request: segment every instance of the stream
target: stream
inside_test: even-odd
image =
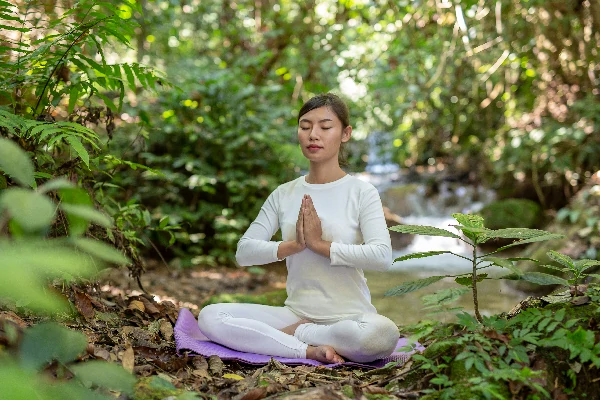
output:
[[[382,174],[359,174],[358,178],[370,181],[379,189],[384,207],[400,217],[403,224],[434,226],[457,233],[450,225],[458,223],[450,216],[456,212],[467,213],[476,211],[495,198],[495,194],[487,189],[451,182],[440,181],[432,191],[431,184],[406,182],[396,173]],[[430,257],[396,262],[388,272],[365,271],[372,297],[372,301],[379,313],[388,317],[398,324],[412,324],[424,319],[437,320],[447,322],[454,320],[456,311],[433,314],[422,303],[422,297],[440,290],[460,286],[451,278],[446,278],[426,288],[402,296],[384,297],[385,292],[405,282],[436,275],[455,274],[470,271],[472,267],[469,261],[450,254],[443,254]],[[482,315],[490,315],[508,311],[528,295],[512,289],[501,280],[486,280],[478,284],[479,309]],[[393,253],[394,259],[410,253],[438,250],[447,250],[465,256],[471,256],[473,250],[463,242],[453,238],[415,235],[408,245],[403,247],[395,246]],[[455,307],[463,307],[466,312],[473,313],[473,302],[471,290],[450,306]],[[491,276],[497,276],[507,273],[499,268],[491,267],[484,271]]]

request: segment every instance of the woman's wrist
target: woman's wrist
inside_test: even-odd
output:
[[[281,260],[291,255],[298,253],[306,248],[299,243],[295,241],[284,241],[279,244],[277,255],[277,259]]]
[[[330,252],[331,242],[323,240],[316,240],[311,242],[307,242],[307,247],[314,252],[328,258],[330,257]]]

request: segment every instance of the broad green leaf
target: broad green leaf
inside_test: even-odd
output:
[[[487,231],[485,235],[486,239],[498,238],[513,239],[529,239],[546,235],[549,235],[550,233],[546,231],[534,229],[520,228],[508,228],[504,229],[492,230]]]
[[[89,169],[89,154],[79,139],[73,136],[67,136],[65,139],[75,151],[86,165]]]
[[[0,138],[0,169],[17,181],[20,184],[25,186],[34,187],[35,183],[34,178],[34,166],[30,158],[22,148],[12,141],[4,138]]]
[[[404,261],[405,260],[423,258],[438,255],[440,254],[451,253],[451,251],[431,251],[427,252],[422,252],[409,254],[395,259],[394,262]]]
[[[455,282],[461,285],[469,287],[472,287],[472,274],[469,274],[469,275],[458,277],[455,278]],[[477,280],[476,278],[477,283],[482,281],[488,277],[488,274],[484,273],[482,273],[477,275]]]
[[[0,195],[0,210],[7,210],[11,218],[24,230],[28,232],[36,232],[48,228],[53,220],[56,206],[49,198],[39,193],[33,191],[20,188],[11,188],[3,191]]]
[[[512,261],[531,261],[537,263],[541,262],[539,260],[527,257],[509,257],[511,258],[507,258],[507,260]]]
[[[502,251],[515,246],[536,242],[558,239],[563,239],[565,236],[561,234],[545,234],[547,235],[542,235],[523,240],[517,241],[508,245],[504,246],[501,247],[496,250],[496,252]]]
[[[65,203],[61,203],[60,206],[63,211],[69,215],[77,216],[86,220],[97,224],[106,228],[112,227],[112,221],[109,217],[97,210],[91,206],[71,204]]]
[[[130,260],[119,251],[113,247],[107,244],[97,240],[85,238],[77,238],[72,241],[77,247],[91,255],[104,261],[120,265],[130,264]]]
[[[565,279],[548,274],[539,272],[527,272],[520,275],[521,279],[535,284],[542,285],[560,285],[569,286],[569,282]]]
[[[463,226],[469,228],[484,228],[484,220],[481,216],[472,214],[453,213],[452,216],[454,218]]]
[[[600,261],[596,260],[586,259],[581,259],[583,260],[578,260],[573,263],[578,272],[581,273],[592,267],[600,265]]]
[[[489,230],[484,227],[484,221],[482,217],[478,215],[468,214],[455,213],[451,215],[462,225],[458,226],[455,226],[455,228],[460,229],[466,237],[477,243],[480,236]]]
[[[45,193],[50,192],[55,190],[73,188],[76,186],[71,182],[65,178],[58,178],[47,182],[42,185],[38,187],[37,191],[40,193]]]
[[[512,263],[512,261],[498,257],[486,257],[482,259],[484,260],[482,261],[488,261],[494,264],[503,268],[509,269],[512,273],[519,275],[521,275],[523,272]]]
[[[553,250],[551,250],[546,253],[549,258],[558,263],[568,268],[573,269],[574,269],[574,261],[567,255],[562,254],[557,252]]]
[[[433,276],[418,280],[407,282],[394,288],[387,291],[383,296],[396,296],[406,294],[414,291],[419,290],[432,284],[440,280],[445,278],[445,276]]]
[[[129,373],[119,365],[99,360],[93,360],[74,365],[69,367],[69,370],[87,387],[93,386],[122,392],[132,396],[134,392],[134,386],[136,382],[136,378]]]
[[[84,189],[76,187],[76,188],[59,189],[59,195],[61,200],[61,204],[69,204],[81,206],[87,206],[92,207],[92,201],[88,194]],[[69,223],[69,234],[72,236],[78,236],[83,234],[87,231],[90,221],[89,219],[73,214],[67,213],[67,219]]]
[[[434,236],[450,237],[459,239],[461,237],[449,231],[442,229],[428,226],[410,225],[398,225],[389,228],[389,230],[402,233],[423,235]]]
[[[14,364],[13,360],[7,357],[7,354],[0,358],[0,392],[3,399],[41,399],[46,400],[46,397],[40,397],[39,377],[35,373],[23,369]]]
[[[62,363],[67,363],[75,360],[81,353],[85,351],[87,344],[87,337],[82,333],[68,329],[54,322],[46,322],[34,326],[26,330],[19,349],[20,361],[21,365],[25,368],[39,370],[51,361],[55,360]]]
[[[15,263],[12,257],[1,255],[0,260],[2,268],[3,279],[0,279],[0,297],[23,303],[24,307],[34,312],[44,314],[68,311],[67,302],[63,297],[47,291],[47,282],[44,275],[32,268],[27,264]]]

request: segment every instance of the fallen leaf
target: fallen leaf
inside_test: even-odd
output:
[[[226,373],[228,374],[224,374],[222,377],[227,379],[242,380],[245,378],[241,376],[236,374],[230,373]]]
[[[133,373],[133,372],[135,365],[135,356],[134,351],[132,347],[128,347],[123,354],[122,359],[122,364],[124,369],[131,373]]]
[[[75,305],[80,314],[87,320],[93,319],[95,312],[92,302],[87,294],[77,291],[74,292]]]
[[[101,358],[107,361],[110,361],[110,354],[107,350],[102,348],[94,347],[93,352],[94,357],[99,358]]]
[[[145,307],[143,302],[137,300],[133,300],[133,302],[132,300],[127,308],[131,310],[138,310],[144,312],[145,312]]]
[[[484,336],[489,337],[487,338],[498,340],[503,342],[506,344],[508,344],[510,340],[509,339],[506,335],[502,334],[500,334],[494,330],[486,330],[484,331],[483,332]]]
[[[249,391],[240,398],[239,400],[258,400],[262,399],[266,396],[267,390],[265,387],[259,387],[253,389]]]
[[[213,376],[221,376],[223,371],[224,365],[222,361],[219,357],[215,355],[211,355],[208,360],[208,366],[210,371]]]
[[[138,297],[142,303],[143,303],[145,307],[145,311],[150,314],[159,314],[160,310],[149,300],[142,296]]]
[[[164,319],[161,319],[160,324],[160,329],[159,327],[160,332],[164,339],[168,341],[172,340],[174,332],[173,325],[172,327],[171,323]]]

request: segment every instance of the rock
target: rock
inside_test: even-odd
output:
[[[479,213],[484,218],[486,227],[492,229],[515,228],[538,228],[543,221],[543,217],[542,210],[539,204],[531,200],[523,199],[506,199],[492,202],[482,208]]]
[[[415,202],[420,201],[415,198],[421,186],[422,185],[414,183],[412,184],[393,186],[384,191],[381,196],[384,206],[388,207],[391,212],[398,215],[403,216],[414,214]]]

